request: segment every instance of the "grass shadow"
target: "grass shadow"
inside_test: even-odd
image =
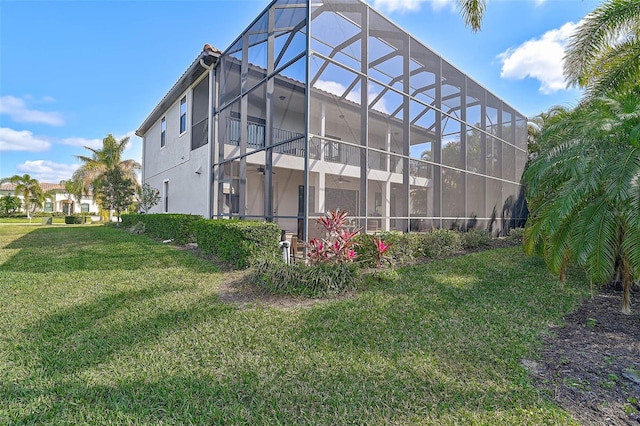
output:
[[[12,254],[0,266],[0,271],[33,272],[37,273],[56,272],[122,270],[133,270],[143,268],[187,267],[199,270],[218,270],[215,266],[204,259],[197,258],[187,253],[176,253],[172,247],[161,244],[145,236],[134,235],[106,226],[82,227],[51,227],[36,229],[8,242],[3,248]]]

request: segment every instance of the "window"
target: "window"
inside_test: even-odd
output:
[[[169,212],[168,206],[169,207],[168,203],[169,197],[168,199],[169,186],[169,182],[168,180],[163,182],[163,210],[164,214]]]
[[[53,203],[51,202],[45,202],[44,205],[44,211],[47,212],[53,212]]]
[[[81,212],[84,213],[88,213],[89,211],[89,204],[87,203],[81,203]]]
[[[164,116],[161,121],[161,135],[160,144],[161,148],[165,146],[166,144],[166,120]]]
[[[186,132],[187,124],[187,105],[186,96],[180,100],[180,134],[182,134]]]

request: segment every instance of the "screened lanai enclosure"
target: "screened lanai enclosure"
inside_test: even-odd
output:
[[[220,57],[216,70],[217,92],[214,120],[217,140],[214,156],[214,216],[273,220],[288,232],[306,240],[318,234],[313,219],[332,209],[348,210],[353,224],[369,232],[384,230],[422,231],[434,228],[488,228],[496,235],[523,220],[519,181],[527,159],[526,118],[363,2],[352,0],[326,0],[322,1],[280,0],[272,3]]]

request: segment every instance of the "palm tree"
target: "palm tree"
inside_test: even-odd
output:
[[[25,210],[28,218],[31,219],[30,212],[30,204],[34,202],[34,208],[44,200],[44,193],[37,179],[33,178],[28,174],[21,175],[15,175],[11,177],[2,179],[0,183],[4,183],[8,182],[15,185],[15,194],[23,196]]]
[[[110,133],[102,142],[102,148],[96,149],[86,146],[84,147],[92,153],[90,157],[81,155],[75,156],[84,164],[75,172],[76,177],[81,178],[86,187],[88,187],[103,176],[109,170],[119,167],[129,178],[135,178],[135,171],[140,169],[141,165],[134,160],[122,160],[122,155],[130,139],[128,136],[118,141]]]
[[[588,15],[572,36],[565,55],[564,72],[570,85],[586,88],[588,95],[597,95],[616,88],[635,83],[640,79],[640,2],[636,0],[609,0]]]
[[[525,249],[529,254],[536,253],[542,255],[551,271],[563,278],[567,264],[574,262],[583,267],[593,282],[609,282],[616,274],[621,277],[624,290],[622,308],[625,313],[630,312],[630,292],[634,282],[640,275],[640,85],[632,89],[605,97],[587,98],[575,109],[562,113],[540,136],[542,151],[531,163],[523,176],[530,210],[530,214],[525,231]]]
[[[78,204],[82,203],[81,202],[81,198],[84,193],[84,187],[83,182],[79,180],[70,179],[68,180],[62,180],[58,183],[63,187],[62,190],[58,189],[51,190],[52,193],[63,193],[67,200],[67,205],[71,207],[71,202],[74,197]],[[69,215],[73,213],[70,207],[68,213]]]
[[[100,199],[101,195],[100,188],[108,172],[118,167],[123,172],[125,177],[137,182],[135,171],[141,169],[140,164],[134,160],[123,160],[122,155],[129,141],[129,136],[117,141],[113,135],[109,134],[102,142],[102,148],[96,149],[84,146],[92,153],[90,157],[80,155],[76,157],[84,163],[81,166],[74,174],[72,180],[82,183],[85,189],[92,188],[94,199]]]
[[[483,16],[486,9],[486,0],[458,0],[458,6],[467,26],[471,27],[474,32],[480,31]]]

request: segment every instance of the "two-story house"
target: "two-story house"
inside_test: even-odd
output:
[[[483,227],[499,234],[525,218],[519,181],[527,159],[527,128],[524,116],[361,0],[274,0],[223,53],[207,45],[136,132],[143,140],[143,181],[162,191],[162,202],[152,211],[192,213],[211,218],[237,217],[275,221],[287,231],[307,240],[317,234],[313,219],[329,209],[347,209],[354,222],[368,232],[382,230],[417,231],[442,227]]]

